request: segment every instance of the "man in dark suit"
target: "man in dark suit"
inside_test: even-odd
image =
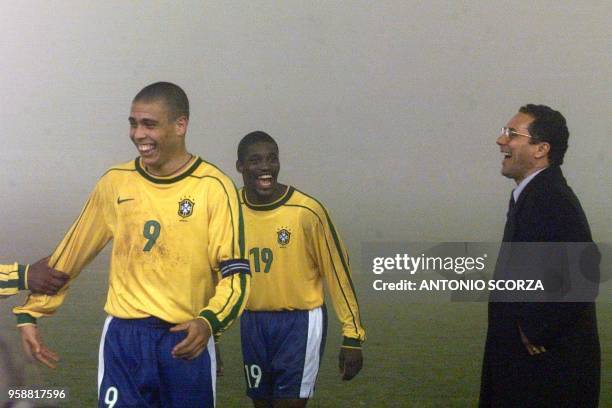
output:
[[[513,190],[501,248],[495,271],[494,279],[515,279],[519,275],[531,274],[532,279],[543,279],[546,285],[556,282],[558,295],[548,298],[556,301],[535,302],[530,298],[501,298],[492,293],[489,304],[488,327],[483,366],[479,407],[598,407],[600,379],[600,350],[594,301],[595,293],[588,299],[582,298],[575,302],[568,302],[573,298],[564,296],[578,278],[586,278],[596,284],[598,277],[599,253],[594,245],[587,219],[575,194],[567,184],[560,167],[568,145],[569,132],[563,114],[542,105],[525,105],[505,126],[497,140],[503,157],[501,174],[516,181],[517,187]],[[590,257],[591,262],[581,262],[588,267],[578,271],[571,266],[572,249],[580,245],[587,249],[581,253],[583,258]]]

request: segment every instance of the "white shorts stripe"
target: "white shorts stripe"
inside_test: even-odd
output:
[[[107,316],[102,331],[99,349],[99,353],[98,376],[98,388],[97,386],[98,394],[98,400],[100,396],[100,389],[104,374],[104,351],[105,339],[109,324],[113,320],[112,316]]]
[[[215,407],[216,405],[216,371],[217,367],[216,362],[216,353],[214,340],[214,336],[211,335],[208,342],[207,347],[207,351],[210,357],[211,365],[210,363],[211,375],[212,386],[213,392],[213,399]]]
[[[308,323],[308,334],[304,366],[300,391],[300,398],[311,398],[313,393],[320,362],[320,353],[323,334],[323,312],[321,307],[308,311],[309,320]]]

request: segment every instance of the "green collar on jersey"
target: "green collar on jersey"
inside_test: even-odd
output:
[[[139,157],[135,159],[135,167],[139,174],[148,180],[154,183],[159,184],[169,184],[174,183],[183,179],[191,175],[195,170],[203,161],[200,157],[197,157],[193,164],[186,170],[182,173],[176,176],[170,178],[156,177],[146,172],[142,167],[140,163],[140,159]]]
[[[290,199],[292,195],[295,190],[293,186],[289,186],[283,196],[277,200],[271,203],[267,204],[253,204],[248,201],[246,195],[246,191],[243,187],[242,192],[242,200],[248,208],[258,211],[267,211],[275,209],[285,204]]]

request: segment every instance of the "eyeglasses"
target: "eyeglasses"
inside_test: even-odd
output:
[[[527,134],[518,132],[512,128],[506,127],[502,127],[500,132],[500,136],[504,136],[509,138],[511,140],[515,138],[517,136],[522,136],[530,138],[534,138],[532,136]]]

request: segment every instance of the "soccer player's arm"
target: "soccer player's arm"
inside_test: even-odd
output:
[[[77,277],[81,270],[92,260],[111,238],[111,232],[106,223],[105,214],[108,210],[104,208],[105,198],[104,179],[99,182],[87,201],[79,216],[49,259],[49,266],[62,271],[69,275],[71,280]],[[25,304],[14,308],[13,312],[17,317],[18,326],[36,324],[36,319],[45,316],[50,316],[63,302],[68,292],[69,282],[53,296],[38,294],[30,294]]]
[[[226,177],[214,179],[208,193],[209,231],[209,243],[208,254],[215,273],[220,273],[220,279],[217,284],[215,294],[208,304],[199,314],[199,318],[203,319],[209,326],[213,335],[218,338],[219,334],[224,331],[242,314],[250,292],[250,276],[249,261],[245,257],[243,218],[236,189],[231,180]]]
[[[321,207],[319,212],[319,219],[311,225],[311,231],[316,256],[320,271],[324,278],[336,313],[342,325],[343,342],[341,347],[350,348],[360,348],[362,343],[365,339],[365,330],[361,323],[360,311],[355,290],[352,281],[348,253],[326,210]]]
[[[5,265],[0,265],[0,298],[15,295],[18,291],[27,289],[27,272],[29,265],[24,265],[16,263]]]

